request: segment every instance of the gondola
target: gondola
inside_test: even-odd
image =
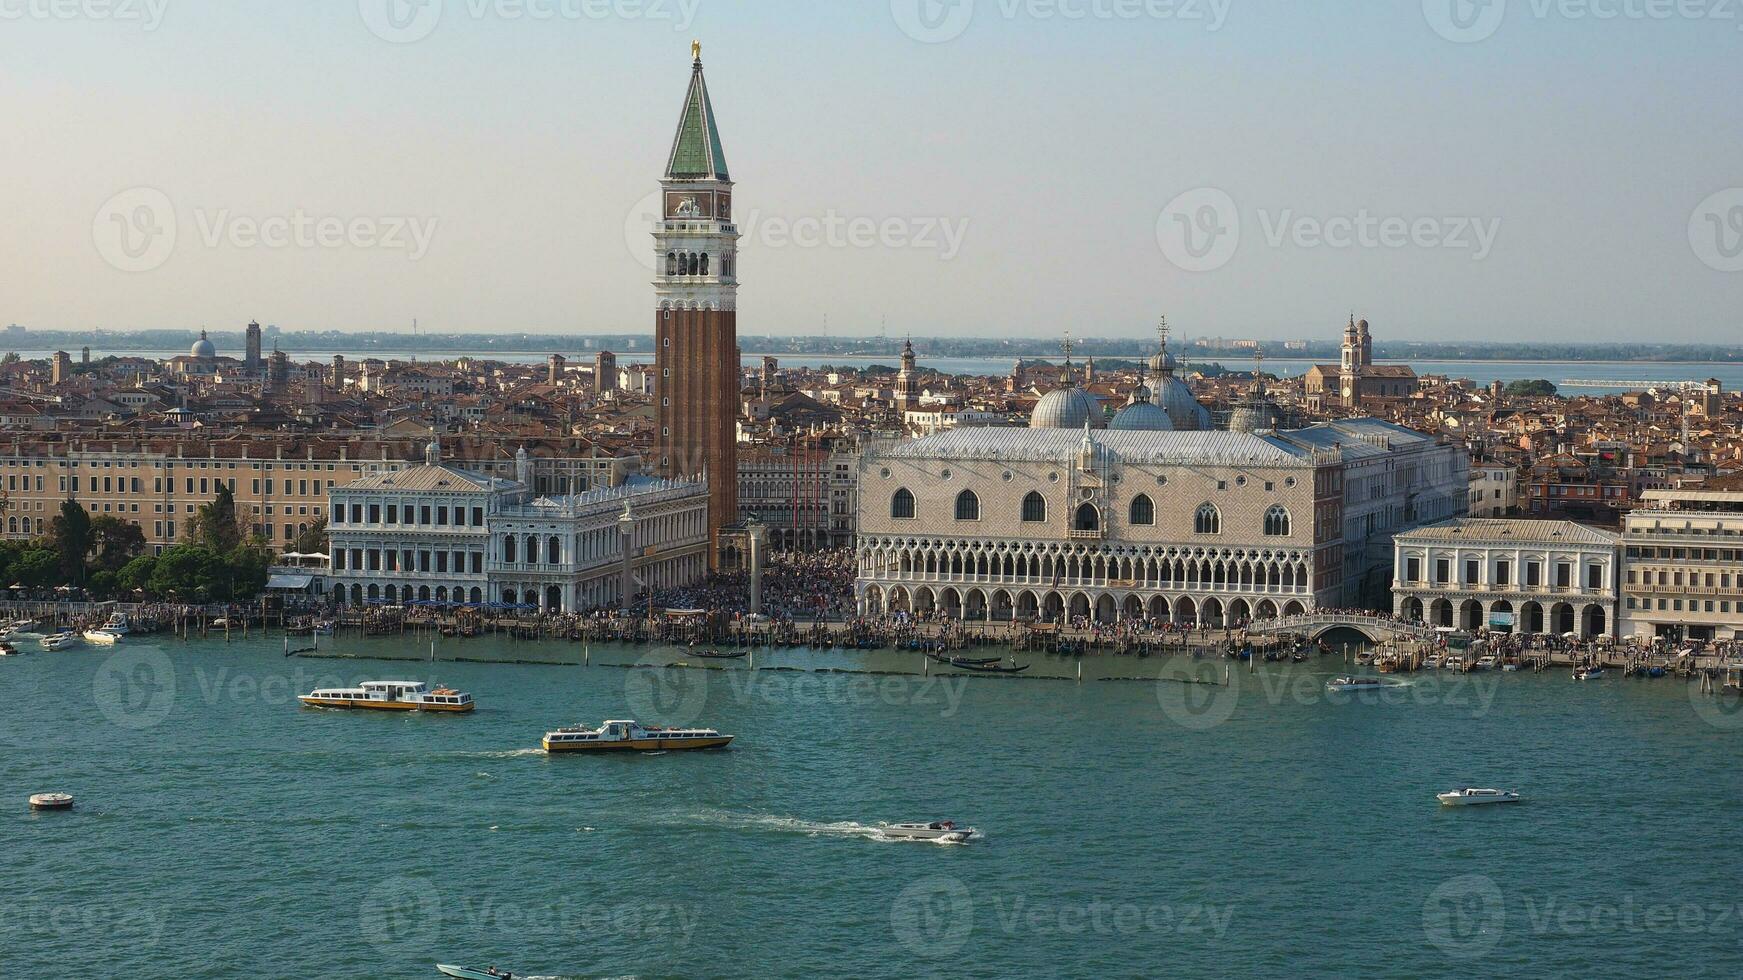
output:
[[[709,650],[694,653],[689,655],[702,659],[712,659],[725,660],[745,658],[748,654],[749,650],[742,650],[727,652],[716,650]]]
[[[1027,671],[1031,665],[1027,664],[1002,667],[995,664],[979,664],[957,660],[951,661],[946,665],[959,669],[973,672],[1005,674],[1017,674]]]
[[[928,653],[927,657],[935,662],[951,666],[991,666],[1001,663],[1004,658],[983,658],[951,657],[938,654]]]

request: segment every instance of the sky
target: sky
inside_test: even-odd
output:
[[[1163,313],[1183,336],[1333,339],[1353,311],[1382,339],[1733,342],[1743,335],[1743,1],[1716,0],[876,0],[0,0],[0,125],[8,135],[0,178],[0,322],[47,329],[238,328],[252,318],[285,329],[584,333],[652,330],[651,243],[642,215],[666,161],[698,38],[733,177],[741,231],[740,333],[1020,337],[1149,336]]]

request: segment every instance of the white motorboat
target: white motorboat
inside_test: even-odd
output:
[[[0,641],[0,657],[11,657],[23,655],[23,651],[12,644],[4,641]]]
[[[1476,662],[1473,669],[1478,670],[1487,670],[1496,668],[1499,663],[1499,659],[1492,655],[1486,655],[1479,658]]]
[[[1602,667],[1596,666],[1590,666],[1582,668],[1576,668],[1573,673],[1573,679],[1581,681],[1594,680],[1601,679],[1604,674]]]
[[[1519,672],[1521,669],[1521,664],[1516,661],[1508,661],[1503,663],[1501,668],[1503,672]]]
[[[122,635],[107,628],[96,629],[84,631],[82,635],[86,642],[101,646],[112,646],[118,644]]]
[[[1464,788],[1457,790],[1437,794],[1437,798],[1442,805],[1451,806],[1468,806],[1522,802],[1522,797],[1516,792],[1507,790],[1476,788]]]
[[[76,633],[68,632],[62,632],[42,637],[40,643],[44,650],[55,651],[68,649],[82,642],[82,636]]]
[[[1436,655],[1431,655],[1425,659],[1423,666],[1425,670],[1440,670],[1443,664],[1443,657]]]
[[[101,628],[102,629],[120,636],[125,636],[131,632],[131,621],[127,614],[118,612],[111,615]]]
[[[461,966],[442,964],[437,964],[436,969],[445,976],[462,980],[514,980],[514,973],[506,971],[498,971],[493,967],[486,970],[479,970]]]
[[[1337,692],[1353,692],[1377,690],[1392,686],[1380,677],[1349,677],[1337,677],[1326,685],[1328,691]]]
[[[928,823],[910,823],[880,824],[879,829],[882,836],[897,839],[961,843],[966,842],[978,834],[974,828],[958,827],[954,821],[939,821]]]

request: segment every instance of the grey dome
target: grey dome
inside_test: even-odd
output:
[[[1203,431],[1211,428],[1211,417],[1209,411],[1200,404],[1185,382],[1169,376],[1162,383],[1156,397],[1156,402],[1166,413],[1171,420],[1173,429],[1181,431]]]
[[[199,340],[194,343],[190,350],[190,356],[197,358],[215,358],[215,346],[208,340],[206,332],[202,330]]]
[[[1083,390],[1075,387],[1064,387],[1050,392],[1041,398],[1032,412],[1030,423],[1030,428],[1063,429],[1081,429],[1087,424],[1094,428],[1105,427],[1104,413],[1098,401]]]
[[[1230,416],[1229,428],[1231,432],[1249,434],[1269,430],[1275,430],[1278,426],[1280,414],[1275,404],[1261,396],[1243,401],[1237,404]]]
[[[1109,430],[1122,431],[1173,431],[1174,425],[1167,412],[1153,403],[1149,388],[1139,388],[1132,403],[1117,413],[1109,426]]]

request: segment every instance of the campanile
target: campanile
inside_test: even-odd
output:
[[[654,388],[657,405],[656,469],[661,475],[676,478],[706,474],[709,484],[710,564],[718,564],[720,529],[737,522],[736,422],[739,410],[740,374],[736,324],[738,230],[733,222],[731,182],[703,70],[699,44],[695,44],[689,88],[663,179],[661,219],[654,233],[656,252],[656,375]]]

